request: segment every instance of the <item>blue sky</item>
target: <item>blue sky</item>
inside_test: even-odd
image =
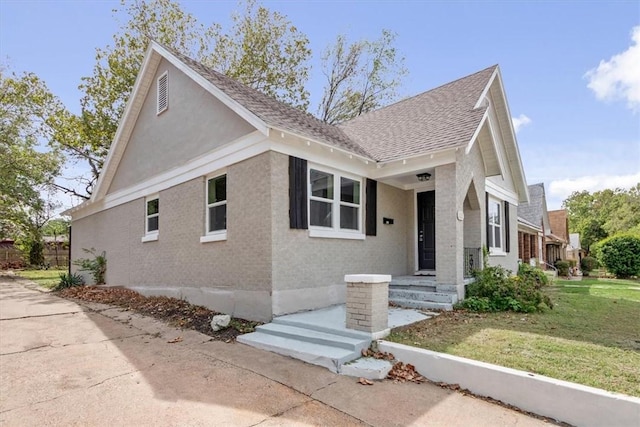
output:
[[[495,64],[500,64],[512,116],[520,122],[517,137],[528,183],[544,182],[547,190],[549,209],[557,209],[571,191],[624,187],[640,182],[640,1],[319,1],[267,1],[265,5],[286,15],[309,38],[314,55],[309,86],[314,106],[320,100],[323,83],[319,59],[324,48],[339,33],[346,33],[351,39],[376,38],[384,27],[398,33],[397,46],[404,56],[409,73],[401,94],[413,95]],[[37,73],[72,111],[78,111],[81,93],[77,90],[81,77],[90,75],[94,62],[95,48],[108,45],[119,26],[111,11],[120,4],[116,1],[0,1],[0,61],[16,72],[28,71]],[[192,13],[205,25],[215,21],[227,26],[232,11],[237,9],[237,1],[183,1],[183,8]]]

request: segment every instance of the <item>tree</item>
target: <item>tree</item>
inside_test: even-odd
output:
[[[618,189],[613,190],[607,189],[591,193],[585,191],[572,193],[563,203],[563,207],[567,209],[570,231],[579,233],[583,247],[588,250],[594,244],[608,237],[621,233],[629,232],[640,228],[640,183],[628,190]]]
[[[60,265],[59,252],[59,246],[58,236],[64,236],[68,237],[70,222],[69,220],[61,218],[55,218],[57,219],[52,219],[46,222],[42,228],[42,234],[45,236],[52,236],[54,239],[51,246],[54,250],[55,254],[56,267]]]
[[[247,0],[245,11],[232,15],[233,25],[229,32],[224,32],[220,24],[214,24],[209,31],[214,47],[213,51],[203,59],[203,63],[232,78],[292,106],[307,110],[309,94],[305,87],[309,73],[308,61],[311,55],[308,38],[290,22],[286,16],[261,6],[254,0]]]
[[[606,268],[610,272],[614,274],[619,278],[626,278],[640,275],[640,237],[630,235],[620,234],[606,239],[597,244],[598,259]]]
[[[178,2],[171,0],[137,0],[129,4],[122,0],[121,7],[113,12],[127,19],[113,38],[113,44],[96,50],[96,63],[91,76],[83,78],[80,88],[84,93],[79,116],[62,111],[54,117],[55,140],[73,159],[86,162],[92,171],[89,177],[80,178],[84,188],[78,190],[67,188],[65,192],[88,199],[92,191],[105,160],[143,60],[149,41],[154,40],[161,44],[216,68],[225,74],[280,100],[301,108],[307,107],[308,93],[303,89],[308,75],[307,61],[310,54],[307,39],[282,15],[257,5],[253,0],[248,1],[244,12],[233,16],[234,26],[228,34],[217,23],[208,29],[199,23],[193,15],[183,10]]]
[[[46,145],[52,133],[49,123],[50,116],[62,108],[60,102],[53,96],[44,83],[34,74],[26,73],[20,76],[13,74],[9,75],[0,68],[0,234],[4,237],[21,237],[41,241],[39,231],[44,222],[43,218],[48,215],[50,203],[43,199],[41,192],[53,187],[55,178],[59,173],[63,159],[59,151]]]
[[[344,35],[339,35],[334,44],[326,49],[323,58],[323,72],[327,79],[322,100],[318,108],[318,115],[322,121],[332,124],[340,123],[381,107],[390,103],[398,98],[398,90],[407,71],[404,65],[404,58],[400,56],[394,46],[396,34],[388,30],[383,30],[379,39],[373,41],[361,40],[349,44]]]

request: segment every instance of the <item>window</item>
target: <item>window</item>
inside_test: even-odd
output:
[[[310,236],[319,237],[365,238],[361,233],[361,184],[360,180],[315,169],[309,169],[309,221],[310,229],[316,231]],[[321,233],[326,230],[331,233]]]
[[[157,80],[157,114],[160,114],[168,109],[168,72],[164,72]]]
[[[310,200],[310,225],[314,226],[329,227],[333,227],[333,220],[332,215],[334,199],[333,186],[334,176],[331,174],[311,169],[310,174],[311,195]]]
[[[146,197],[145,214],[145,235],[142,239],[143,242],[152,241],[158,240],[159,228],[159,198],[156,196]]]
[[[502,243],[503,241],[502,237],[503,233],[503,222],[502,203],[493,199],[489,199],[488,204],[488,210],[487,214],[488,216],[487,225],[489,229],[487,233],[488,239],[488,247],[493,250],[502,251],[503,247]]]
[[[226,175],[222,175],[207,180],[206,201],[207,206],[206,217],[206,234],[215,237],[209,238],[205,237],[201,239],[202,242],[211,241],[222,240],[226,239],[226,233],[227,223],[226,225],[227,214]]]

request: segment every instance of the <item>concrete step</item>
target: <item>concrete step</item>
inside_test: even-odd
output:
[[[317,331],[306,328],[274,323],[257,326],[256,331],[266,334],[288,338],[310,343],[336,347],[359,352],[363,349],[368,347],[370,343],[370,339],[354,338],[325,332]]]
[[[390,287],[397,286],[425,286],[436,287],[436,282],[435,277],[415,276],[401,276],[393,278],[389,284]]]
[[[390,301],[401,307],[418,309],[421,310],[440,310],[449,311],[453,310],[453,303],[412,300],[413,299],[393,298],[395,299],[390,299]]]
[[[361,355],[359,351],[350,350],[338,347],[308,342],[302,341],[297,339],[274,335],[257,331],[252,333],[241,335],[236,338],[238,342],[257,348],[287,356],[312,364],[322,366],[327,368],[333,372],[338,373],[340,368],[343,364],[359,358]]]
[[[438,286],[432,285],[416,284],[410,285],[412,284],[398,284],[394,285],[390,285],[388,290],[394,290],[398,289],[403,290],[407,290],[427,292],[436,292]]]
[[[426,301],[455,304],[458,299],[457,294],[451,293],[426,292],[424,291],[416,290],[396,289],[389,289],[389,297],[391,300],[400,299],[411,300]]]
[[[370,339],[370,335],[366,333],[354,330],[346,329],[338,330],[329,326],[325,327],[317,323],[306,322],[292,318],[292,316],[273,317],[271,324],[285,325],[313,331],[323,332],[336,335],[358,339]]]
[[[455,285],[449,284],[439,284],[437,285],[436,286],[436,292],[442,293],[446,293],[448,292],[457,294],[457,289],[459,288]]]

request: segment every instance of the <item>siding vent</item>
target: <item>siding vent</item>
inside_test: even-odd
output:
[[[157,80],[157,114],[161,114],[163,112],[168,109],[168,72],[164,72]]]

